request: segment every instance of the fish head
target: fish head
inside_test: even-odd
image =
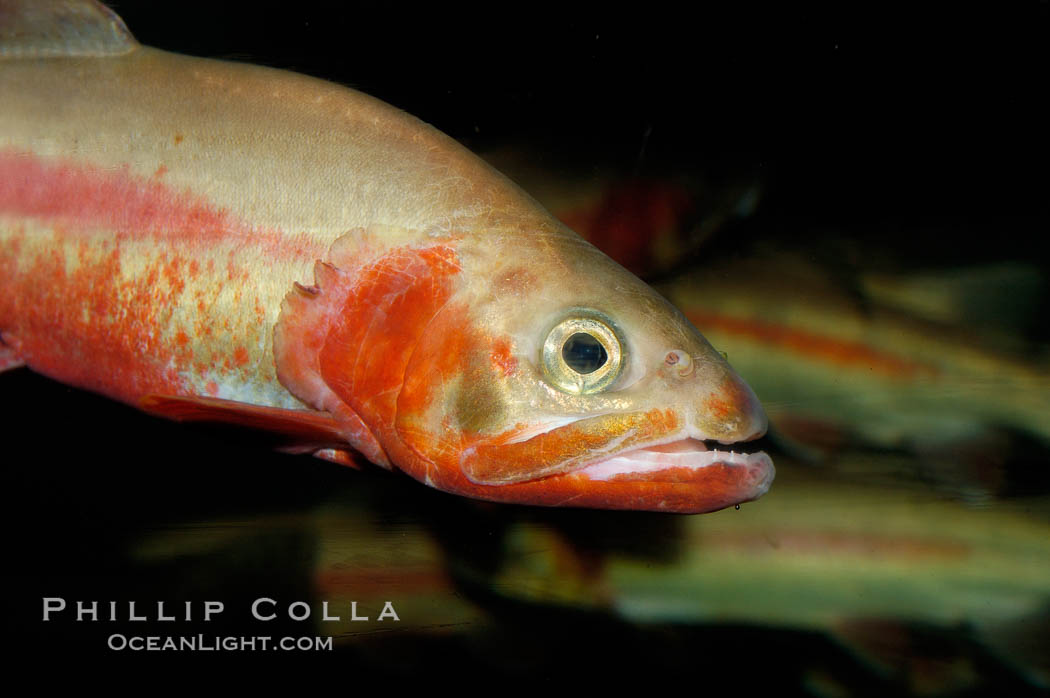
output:
[[[518,240],[516,249],[474,247],[472,253],[459,252],[463,280],[427,324],[407,362],[397,403],[396,434],[418,461],[410,473],[437,488],[479,498],[535,504],[700,513],[759,498],[771,485],[775,469],[767,454],[735,452],[728,446],[760,437],[766,431],[766,417],[754,393],[686,318],[657,292],[568,230]]]

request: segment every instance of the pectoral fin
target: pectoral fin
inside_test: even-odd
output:
[[[289,443],[283,450],[295,452],[332,452],[346,449],[347,441],[343,433],[346,426],[327,412],[266,407],[217,398],[150,395],[141,400],[140,406],[145,411],[177,421],[206,422],[233,425],[277,434]],[[347,459],[336,461],[345,463]]]

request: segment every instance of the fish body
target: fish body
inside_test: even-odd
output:
[[[0,103],[0,335],[3,360],[169,417],[230,422],[278,431],[298,450],[349,464],[355,452],[445,491],[483,499],[524,503],[701,512],[753,499],[765,492],[774,476],[769,457],[717,447],[762,435],[766,418],[752,392],[681,314],[652,290],[557,221],[524,192],[449,138],[405,113],[358,92],[300,75],[254,66],[175,55],[138,45],[117,17],[94,1],[39,3],[5,0],[0,5]]]

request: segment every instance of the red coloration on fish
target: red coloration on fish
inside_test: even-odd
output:
[[[321,262],[315,267],[315,286],[306,291],[298,289],[286,296],[280,322],[275,331],[275,354],[280,382],[316,408],[325,410],[345,420],[351,432],[348,437],[358,449],[383,463],[387,458],[377,440],[394,427],[407,362],[434,313],[446,302],[451,289],[451,278],[459,271],[451,241],[422,250],[400,249],[347,271]]]
[[[666,469],[655,475],[622,475],[608,481],[596,480],[579,471],[556,475],[529,482],[497,486],[476,485],[461,474],[444,470],[434,471],[429,481],[432,486],[474,498],[510,502],[525,502],[546,506],[574,506],[609,509],[637,509],[676,512],[703,512],[723,508],[726,501],[750,499],[757,486],[764,491],[769,479],[768,471],[762,472],[758,469],[742,472],[740,467],[717,463],[698,470]]]
[[[438,399],[437,382],[432,379],[433,374],[453,378],[464,368],[463,364],[474,346],[483,346],[482,339],[469,322],[469,316],[466,308],[457,303],[444,303],[441,308],[441,312],[431,319],[426,332],[435,337],[435,342],[417,346],[404,367],[405,378],[398,400],[399,411],[394,427],[399,436],[409,447],[421,452],[429,446],[432,438],[425,422],[427,413]],[[442,451],[449,446],[443,443],[437,446]]]
[[[730,414],[732,410],[732,406],[728,402],[718,395],[711,395],[704,402],[705,406],[715,415],[719,417],[724,418]]]
[[[30,366],[41,373],[125,400],[151,393],[178,394],[185,389],[179,371],[193,362],[193,353],[183,345],[169,343],[149,330],[167,321],[182,289],[177,282],[173,287],[161,282],[176,273],[183,261],[178,257],[154,260],[140,277],[131,281],[121,279],[121,253],[116,241],[107,248],[90,248],[85,242],[76,250],[80,265],[68,273],[62,250],[57,245],[52,253],[23,262],[25,272],[16,273],[14,257],[0,259],[0,275],[10,280],[0,298],[0,319],[20,318],[16,331],[5,331],[5,339],[20,356],[29,357]],[[66,293],[57,295],[52,289],[59,285]],[[67,293],[75,294],[77,303],[70,303]],[[92,350],[98,346],[106,347],[105,353]]]
[[[452,290],[452,277],[460,272],[451,244],[418,250],[398,250],[355,274],[355,283],[345,300],[343,310],[328,336],[319,356],[321,373],[332,390],[368,423],[392,426],[397,418],[398,403],[406,367],[429,321],[447,301]]]
[[[54,221],[76,229],[106,229],[118,234],[163,235],[174,241],[181,237],[191,238],[196,242],[234,235],[247,236],[252,230],[224,212],[215,209],[188,192],[177,192],[157,181],[132,175],[128,167],[115,171],[68,162],[46,161],[30,153],[7,149],[0,152],[0,212]]]
[[[695,472],[689,468],[682,468],[670,467],[654,473],[637,472],[620,474],[610,478],[610,481],[618,483],[637,482],[656,482],[686,485],[695,484],[696,478]],[[705,473],[705,487],[714,487],[721,491],[727,492],[738,486],[739,475],[729,465],[717,463],[707,468],[712,471]]]
[[[162,237],[170,244],[204,245],[244,238],[245,243],[263,248],[268,254],[308,256],[322,252],[304,238],[274,230],[260,230],[245,223],[189,191],[179,191],[153,179],[133,175],[127,166],[117,171],[67,160],[46,160],[33,154],[8,148],[0,152],[0,215],[22,216],[49,222],[71,231],[112,231],[112,239]],[[198,260],[191,259],[186,268],[168,269],[169,277],[195,276],[201,272]],[[231,280],[237,276],[237,269],[230,267]]]
[[[312,444],[315,449],[324,445],[342,445],[345,439],[338,422],[327,414],[248,405],[240,403],[231,406],[230,401],[201,397],[176,397],[152,395],[144,398],[139,405],[142,409],[179,421],[204,421],[229,424],[279,433],[289,438],[297,445]]]
[[[250,358],[242,345],[224,365],[198,355],[190,339],[216,330],[196,323],[180,324],[175,313],[185,293],[194,294],[198,307],[208,307],[225,284],[187,287],[186,280],[201,266],[195,257],[202,250],[227,250],[227,282],[241,284],[249,272],[233,259],[246,250],[257,249],[260,254],[309,254],[317,249],[305,242],[274,232],[257,232],[196,196],[129,173],[127,169],[115,171],[64,161],[50,161],[10,149],[0,153],[0,215],[24,219],[8,243],[15,253],[0,257],[0,273],[8,281],[0,301],[0,319],[4,320],[6,342],[38,372],[135,404],[143,395],[184,395],[192,392],[186,374],[246,369]],[[25,225],[49,225],[54,243],[50,250],[17,254],[20,247],[28,249]],[[170,338],[161,328],[173,328]]]
[[[498,339],[495,343],[491,356],[493,364],[503,376],[508,376],[516,370],[518,362],[511,354],[509,343],[504,339]]]

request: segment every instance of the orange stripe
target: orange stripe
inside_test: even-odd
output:
[[[840,366],[869,369],[898,378],[911,378],[921,375],[935,375],[940,372],[935,366],[876,350],[859,342],[839,339],[803,330],[756,320],[697,310],[689,310],[684,314],[702,331],[720,331],[767,345],[784,349],[813,361],[826,361]]]
[[[248,235],[249,229],[233,220],[226,212],[214,209],[187,192],[175,192],[157,180],[132,176],[127,166],[120,170],[91,167],[67,161],[45,161],[32,154],[9,149],[0,153],[0,212],[50,220],[60,219],[70,223],[122,233],[151,234]]]

